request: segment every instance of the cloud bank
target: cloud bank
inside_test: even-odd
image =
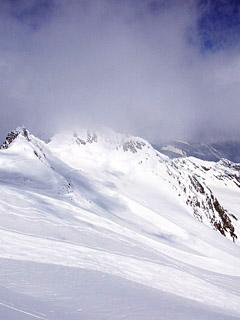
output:
[[[104,124],[120,131],[140,135],[154,142],[175,139],[182,139],[200,141],[213,141],[225,139],[239,139],[240,99],[240,55],[238,44],[219,50],[208,50],[202,46],[203,42],[199,30],[199,20],[205,12],[197,1],[150,1],[73,0],[63,1],[6,0],[1,2],[0,9],[0,81],[1,135],[19,125],[23,124],[31,131],[36,134],[50,135],[61,129],[93,122]]]

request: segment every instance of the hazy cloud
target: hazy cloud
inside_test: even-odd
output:
[[[108,0],[84,1],[71,0],[65,1],[4,1],[0,4],[0,86],[1,136],[15,126],[25,124],[33,133],[46,132],[50,134],[64,127],[91,122],[102,123],[121,131],[141,135],[152,140],[187,139],[231,139],[238,138],[240,113],[239,103],[240,59],[238,44],[221,50],[208,50],[203,48],[203,35],[199,33],[199,20],[204,11],[197,1],[141,1],[112,1]]]

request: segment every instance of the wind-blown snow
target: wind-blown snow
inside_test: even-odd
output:
[[[20,128],[18,135],[8,148],[0,150],[0,237],[1,241],[0,260],[1,279],[0,298],[0,316],[5,319],[193,319],[240,319],[240,254],[238,240],[234,244],[227,230],[225,237],[215,230],[201,206],[210,192],[216,197],[226,211],[239,219],[239,189],[235,176],[230,176],[237,170],[225,162],[216,164],[195,159],[180,159],[172,161],[152,148],[148,142],[140,138],[118,134],[104,127],[97,131],[85,130],[57,134],[48,144],[29,134],[28,140]],[[194,172],[205,189],[204,195],[190,186],[184,191],[190,180],[188,174]],[[195,197],[201,203],[200,208],[192,206],[186,201]],[[239,237],[239,220],[231,219],[236,233]],[[202,218],[202,224],[194,215]]]

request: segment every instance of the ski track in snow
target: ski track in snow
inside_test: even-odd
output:
[[[47,320],[47,319],[40,316],[35,315],[31,313],[24,311],[14,307],[1,302],[0,303],[1,307],[2,306],[13,310],[24,314],[27,315],[32,316],[30,317],[35,318]]]

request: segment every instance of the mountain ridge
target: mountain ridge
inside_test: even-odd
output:
[[[88,158],[88,162],[93,161],[94,167],[96,164],[95,158],[101,153],[102,158],[105,151],[105,161],[109,164],[111,161],[110,157],[115,157],[116,167],[121,165],[125,161],[125,170],[129,165],[129,160],[133,160],[132,168],[136,169],[136,167],[143,165],[143,170],[145,174],[149,170],[153,175],[158,176],[161,169],[166,176],[163,181],[169,180],[168,182],[172,184],[172,189],[179,197],[183,197],[185,203],[192,208],[194,217],[201,221],[211,225],[216,230],[225,236],[229,234],[234,242],[238,237],[235,232],[234,221],[238,221],[236,215],[230,212],[221,205],[211,189],[205,181],[206,171],[221,171],[218,175],[214,174],[215,178],[232,182],[240,189],[240,185],[239,166],[234,164],[228,160],[220,160],[218,163],[218,168],[207,163],[199,166],[194,159],[177,159],[171,160],[157,151],[144,139],[137,137],[116,133],[105,127],[100,134],[90,129],[82,130],[79,135],[76,130],[63,134],[59,134],[53,137],[48,144],[47,144],[31,135],[27,129],[23,127],[19,127],[7,135],[6,140],[2,145],[1,149],[8,149],[14,141],[20,136],[24,138],[33,148],[34,155],[41,161],[49,164],[49,166],[55,170],[53,166],[48,163],[47,157],[43,150],[48,147],[56,153],[57,152],[60,160],[67,163],[71,168],[72,164],[76,167],[76,162],[68,159],[66,155],[73,153],[73,159],[78,157],[79,148],[88,148],[85,157],[89,156],[88,152],[92,153],[92,159]],[[71,183],[67,180],[65,184],[69,188]],[[132,156],[126,158],[125,154],[132,154]],[[95,144],[95,149],[91,146]],[[119,155],[115,153],[121,151]],[[198,173],[194,172],[198,169]],[[120,160],[116,158],[120,157]]]
[[[173,159],[180,157],[190,157],[190,156],[198,158],[202,160],[210,161],[214,161],[216,162],[223,158],[225,158],[233,162],[238,163],[240,162],[240,142],[236,141],[226,141],[211,143],[194,143],[176,140],[168,143],[160,143],[158,144],[154,143],[153,146],[160,152],[168,156]]]

